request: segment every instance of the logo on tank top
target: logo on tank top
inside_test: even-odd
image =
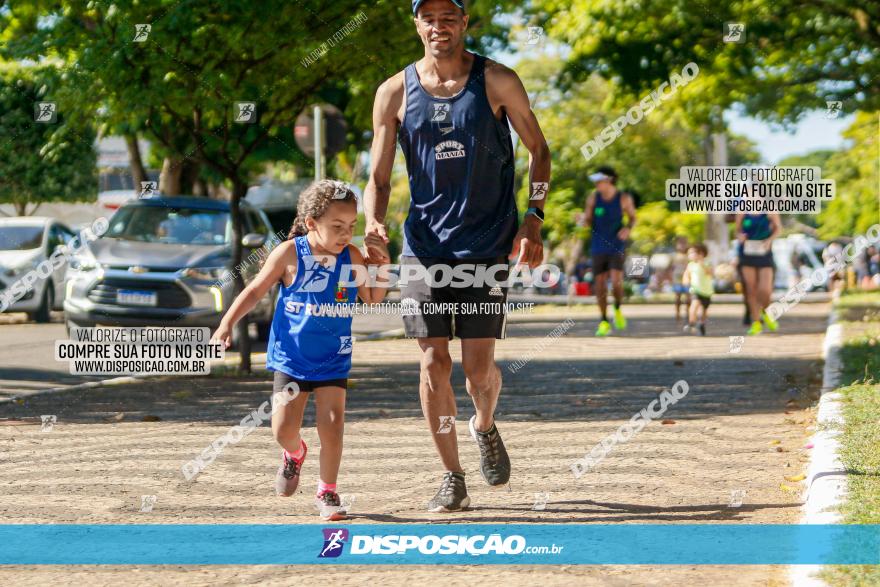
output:
[[[466,156],[464,148],[464,145],[456,141],[449,140],[442,142],[435,146],[435,156],[437,160],[440,160],[456,158],[462,158]]]
[[[335,259],[330,260],[330,268],[321,263],[322,257],[311,255],[302,255],[303,267],[303,280],[298,290],[302,292],[321,292],[325,291],[329,283],[329,279],[332,274]]]
[[[335,302],[345,302],[348,298],[347,287],[343,286],[341,282],[337,284],[335,295]]]
[[[449,120],[450,108],[450,103],[432,103],[433,111],[431,118],[431,122],[446,122]]]
[[[353,349],[353,343],[352,336],[340,336],[340,347],[337,354],[351,354]]]

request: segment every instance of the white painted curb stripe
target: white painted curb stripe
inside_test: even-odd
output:
[[[806,481],[806,491],[801,524],[832,524],[841,523],[841,515],[837,511],[844,500],[846,492],[846,472],[839,458],[839,436],[842,432],[843,421],[840,394],[835,391],[839,385],[842,367],[840,354],[843,338],[842,326],[837,323],[836,311],[832,310],[823,344],[824,363],[822,389],[818,409],[816,427],[817,431],[812,438],[811,458]],[[826,587],[826,583],[815,576],[822,569],[822,565],[791,565],[789,574],[792,585],[799,587]]]

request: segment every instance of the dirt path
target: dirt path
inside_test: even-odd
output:
[[[728,335],[741,334],[739,306],[716,306],[707,338],[679,335],[666,306],[642,306],[629,311],[632,326],[625,336],[595,339],[593,316],[568,312],[536,314],[513,325],[496,353],[506,379],[497,420],[515,467],[510,491],[489,490],[479,478],[477,449],[467,434],[468,405],[457,353],[453,382],[459,393],[458,436],[474,506],[471,511],[453,515],[426,514],[422,508],[439,484],[439,466],[418,405],[415,342],[404,340],[358,343],[355,350],[340,491],[355,497],[353,522],[722,523],[794,523],[798,520],[801,484],[783,479],[802,473],[807,456],[803,447],[813,415],[808,408],[818,389],[818,362],[828,305],[803,303],[783,319],[782,333],[747,339],[740,353],[730,353]],[[227,450],[193,483],[184,482],[179,467],[268,398],[268,378],[264,374],[247,379],[165,379],[146,383],[31,398],[24,404],[0,404],[0,477],[0,520],[5,523],[318,523],[310,505],[318,459],[307,460],[300,493],[289,499],[274,498],[271,487],[278,456],[268,428],[263,427]],[[335,585],[399,584],[441,579],[447,585],[472,584],[477,579],[503,579],[506,585],[651,585],[696,584],[753,585],[784,584],[784,571],[773,567],[512,567],[352,567],[213,566],[207,567],[0,567],[0,584],[86,583],[91,584],[311,584],[328,575]],[[568,466],[679,379],[689,382],[690,393],[667,412],[668,424],[655,421],[607,457],[596,470],[575,480]],[[542,338],[569,316],[576,321],[565,337],[541,343]],[[318,444],[310,409],[303,434],[317,457]],[[533,351],[539,343],[547,346],[515,374],[506,367]],[[58,420],[51,432],[40,431],[40,414],[55,414]],[[533,511],[535,493],[551,493],[545,511]],[[142,495],[157,496],[152,512],[140,512]],[[745,492],[741,507],[729,507],[732,491]]]

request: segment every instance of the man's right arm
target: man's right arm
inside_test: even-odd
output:
[[[389,241],[384,224],[391,190],[391,175],[395,154],[398,123],[398,114],[403,98],[402,73],[385,81],[377,91],[373,112],[373,126],[374,132],[370,155],[371,169],[364,197],[364,205],[366,220],[366,233],[376,232],[387,242]]]

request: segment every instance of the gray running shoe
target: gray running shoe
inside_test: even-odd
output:
[[[464,473],[452,472],[445,472],[440,488],[432,500],[428,502],[427,509],[432,512],[450,512],[459,511],[466,508],[470,505],[470,498],[467,493]]]
[[[511,467],[509,457],[503,442],[494,423],[488,432],[478,432],[475,427],[475,415],[469,420],[469,429],[472,436],[477,443],[481,452],[480,465],[480,471],[487,484],[491,486],[501,486],[509,482]]]

